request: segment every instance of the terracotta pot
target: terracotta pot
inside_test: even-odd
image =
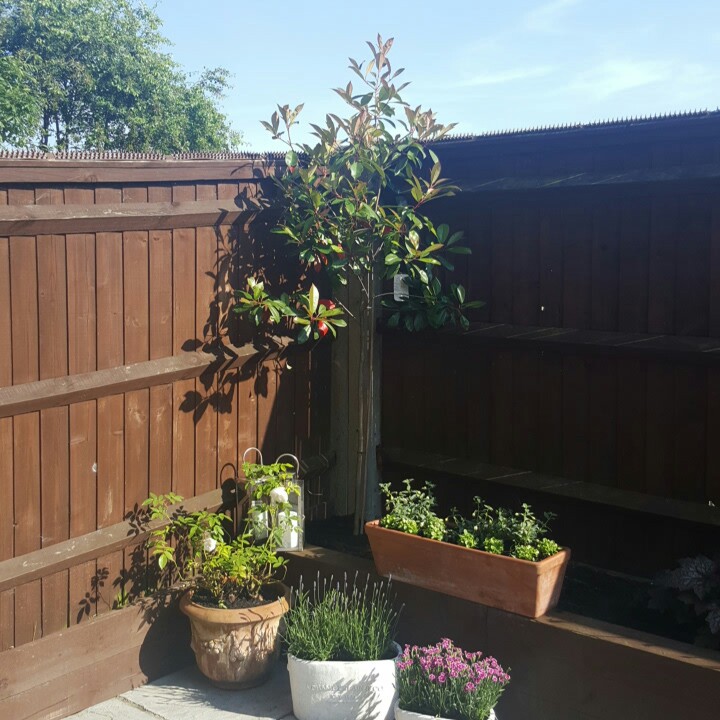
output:
[[[180,607],[190,620],[192,635],[191,646],[194,651],[198,668],[216,686],[229,689],[243,689],[263,684],[278,658],[280,649],[279,625],[282,617],[289,610],[290,590],[278,582],[279,599],[252,608],[232,609],[209,608],[192,602],[192,590],[181,597]]]
[[[395,720],[443,720],[443,718],[439,718],[435,716],[403,710],[399,707],[399,700],[395,705]],[[497,720],[497,716],[492,709],[486,720]]]
[[[570,549],[563,549],[557,554],[538,562],[532,562],[463,547],[380,527],[377,520],[366,524],[365,528],[371,547],[377,572],[392,579],[533,618],[544,614],[558,603],[567,564],[570,558]]]

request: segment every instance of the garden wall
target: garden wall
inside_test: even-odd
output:
[[[221,482],[233,476],[244,448],[258,444],[271,459],[284,450],[308,456],[317,451],[308,438],[318,435],[322,392],[317,389],[312,413],[310,406],[310,383],[323,353],[299,353],[292,357],[292,371],[286,372],[288,360],[255,350],[229,314],[229,282],[237,282],[250,267],[273,268],[276,258],[263,240],[267,233],[258,199],[273,163],[249,158],[162,158],[151,156],[116,158],[72,155],[65,159],[39,156],[0,157],[0,502],[5,516],[0,531],[0,651],[19,646],[106,612],[145,588],[144,559],[127,518],[150,493],[174,492],[219,506]]]

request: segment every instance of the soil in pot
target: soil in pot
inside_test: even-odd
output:
[[[244,689],[262,684],[267,678],[279,656],[280,648],[279,626],[282,618],[289,608],[289,589],[283,585],[279,584],[268,588],[265,596],[273,599],[263,604],[235,609],[220,609],[193,602],[192,591],[185,594],[180,601],[180,608],[190,619],[192,634],[191,646],[194,651],[198,668],[216,686],[228,689]]]

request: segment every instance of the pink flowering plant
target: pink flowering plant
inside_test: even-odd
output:
[[[398,675],[399,707],[404,710],[454,720],[486,720],[499,699],[510,678],[493,656],[483,657],[481,652],[467,652],[455,646],[450,639],[445,638],[435,645],[423,647],[406,645],[397,663]]]

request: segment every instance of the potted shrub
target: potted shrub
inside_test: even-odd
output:
[[[427,483],[422,489],[413,489],[411,480],[406,480],[404,490],[392,491],[388,483],[380,486],[387,500],[388,513],[378,521],[366,523],[366,529],[378,573],[404,582],[530,617],[542,616],[558,603],[570,551],[546,537],[549,523],[554,516],[549,512],[540,520],[526,503],[518,513],[505,508],[494,509],[476,497],[474,509],[469,519],[454,512],[448,523],[432,511],[435,504],[431,484]]]
[[[364,587],[359,586],[356,578],[351,587],[333,583],[332,579],[321,584],[319,578],[313,585],[312,595],[301,588],[293,597],[293,607],[286,617],[285,639],[288,652],[288,666],[294,715],[299,720],[390,720],[397,697],[395,660],[400,655],[400,647],[394,642],[398,613],[394,608],[388,584],[366,582]]]
[[[259,541],[250,530],[250,518],[245,521],[245,531],[233,539],[228,529],[228,518],[223,514],[206,511],[188,513],[178,510],[171,512],[171,506],[181,502],[181,497],[171,493],[164,495],[152,495],[143,503],[149,510],[150,519],[163,521],[163,525],[150,533],[149,549],[170,581],[178,581],[188,588],[180,600],[180,608],[191,620],[192,646],[199,670],[220,688],[241,689],[261,684],[267,677],[279,655],[280,646],[279,629],[280,620],[289,608],[289,589],[276,579],[285,561],[275,552],[287,527],[277,517],[284,509],[289,517],[289,504],[275,503],[261,509],[273,520],[271,530]],[[258,495],[268,495],[273,488],[258,486]]]
[[[454,646],[450,639],[444,639],[435,645],[424,647],[406,645],[402,655],[397,661],[399,697],[395,707],[395,720],[430,720],[434,718],[449,720],[496,720],[494,709],[510,677],[492,656],[483,657],[480,652],[466,652]]]

